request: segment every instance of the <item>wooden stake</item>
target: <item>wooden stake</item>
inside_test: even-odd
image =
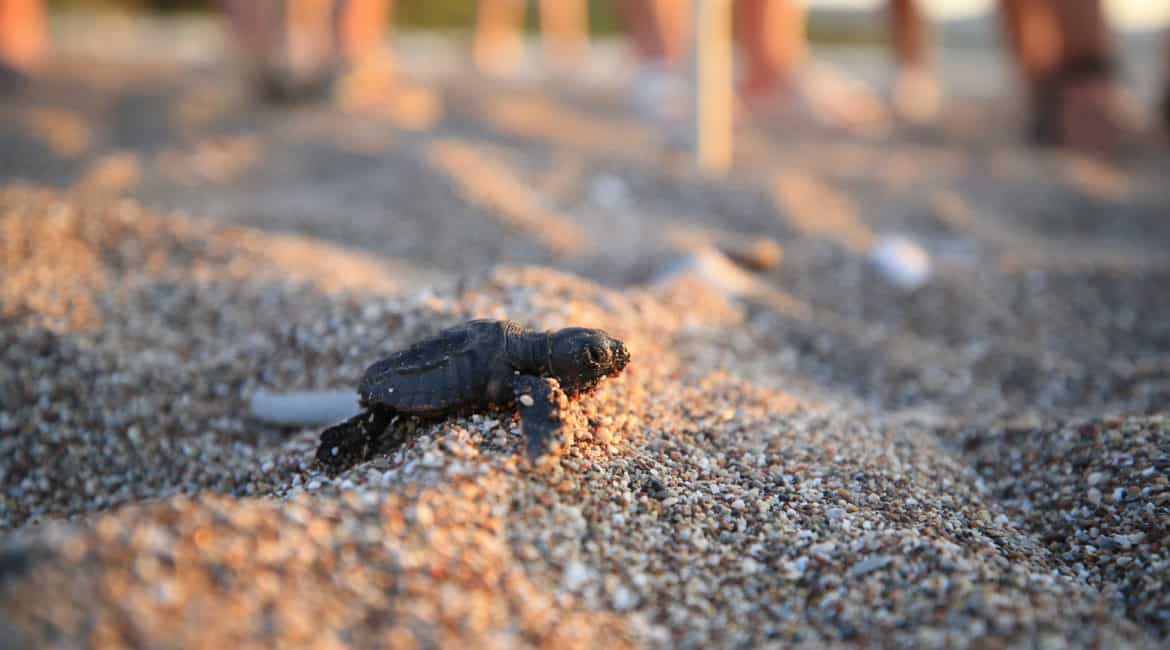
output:
[[[693,111],[693,132],[696,160],[701,167],[714,172],[724,172],[730,167],[732,156],[732,103],[733,99],[731,29],[731,0],[692,0],[693,31],[692,63]]]

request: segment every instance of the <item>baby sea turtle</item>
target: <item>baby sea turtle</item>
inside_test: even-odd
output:
[[[357,390],[363,412],[322,432],[316,460],[330,472],[339,472],[369,457],[396,414],[433,418],[495,410],[519,409],[528,457],[534,459],[543,454],[560,429],[552,378],[558,381],[561,391],[571,397],[591,389],[605,377],[619,374],[630,360],[626,345],[598,329],[568,328],[550,332],[531,331],[516,322],[482,319],[442,331],[369,366]]]

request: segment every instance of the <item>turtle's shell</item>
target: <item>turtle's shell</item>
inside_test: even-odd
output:
[[[500,383],[508,380],[512,372],[506,358],[507,336],[524,331],[520,325],[506,321],[475,320],[422,340],[377,362],[368,368],[357,391],[364,404],[382,404],[403,413],[418,414],[444,414],[485,407],[500,397]]]

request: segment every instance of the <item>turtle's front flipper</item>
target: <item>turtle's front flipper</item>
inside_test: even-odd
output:
[[[378,441],[390,423],[394,414],[393,410],[380,406],[374,406],[353,417],[322,432],[316,458],[329,474],[335,474],[369,458],[375,450]]]
[[[521,420],[521,429],[526,439],[526,452],[529,460],[535,460],[549,451],[552,444],[563,439],[562,426],[563,422],[561,409],[565,401],[564,396],[556,380],[527,375],[518,375],[513,378],[513,389]]]

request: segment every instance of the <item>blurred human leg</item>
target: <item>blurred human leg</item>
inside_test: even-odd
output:
[[[892,20],[892,31],[896,61],[900,66],[917,67],[929,67],[931,54],[930,32],[918,0],[890,0],[889,8]]]
[[[473,55],[477,65],[487,72],[503,74],[515,68],[523,57],[523,26],[528,2],[524,0],[479,0],[473,48]],[[556,64],[566,65],[582,54],[588,44],[588,17],[584,0],[540,0],[539,8],[543,52]]]
[[[1161,107],[1162,121],[1169,131],[1170,129],[1170,31],[1167,31],[1168,36],[1166,46],[1164,50],[1165,54],[1165,60],[1163,73],[1165,82]]]
[[[806,27],[806,3],[802,0],[736,0],[735,19],[743,57],[743,76],[740,88],[741,105],[746,109],[766,115],[771,119],[782,119],[786,116],[803,116],[825,125],[858,133],[873,133],[887,126],[887,113],[879,97],[853,76],[836,71],[830,66],[807,66],[809,56]]]
[[[587,49],[589,40],[587,7],[585,0],[540,0],[539,9],[542,47],[544,54],[554,66],[566,68],[582,57]]]
[[[286,42],[283,54],[289,61],[294,71],[309,78],[315,78],[322,74],[328,74],[339,63],[338,32],[338,17],[345,0],[285,0],[286,4],[284,29]]]
[[[1140,129],[1141,115],[1118,74],[1116,47],[1109,29],[1101,0],[1001,0],[1007,34],[1024,80],[1031,96],[1032,132],[1037,143],[1067,146],[1079,149],[1102,152],[1114,150],[1126,137]]]
[[[930,29],[918,0],[890,0],[889,7],[894,54],[897,70],[892,95],[893,105],[899,116],[909,122],[921,124],[932,121],[940,109],[941,95],[933,68]]]
[[[1055,9],[1054,14],[1063,39],[1065,60],[1077,60],[1092,59],[1105,61],[1105,65],[1111,64],[1115,54],[1115,43],[1107,23],[1102,0],[1051,0]]]
[[[300,58],[290,53],[298,39],[290,33],[289,24],[296,12],[290,0],[220,0],[220,4],[251,77],[265,99],[284,100],[302,96],[307,88],[305,71],[297,66]]]
[[[676,64],[680,62],[686,48],[685,43],[689,31],[690,11],[690,0],[618,0],[617,8],[631,37],[635,51],[643,62]]]
[[[382,43],[393,9],[393,0],[341,0],[337,4],[336,27],[338,47],[342,56],[349,61],[356,61],[378,51]]]
[[[734,26],[743,50],[745,70],[741,91],[748,95],[764,95],[773,91],[803,63],[807,55],[804,3],[799,0],[736,0],[734,8]],[[678,65],[687,49],[691,2],[687,0],[620,0],[618,7],[638,55],[645,62]]]
[[[1001,20],[1008,45],[1014,56],[1024,81],[1033,91],[1046,79],[1059,64],[1063,50],[1063,42],[1052,4],[1047,0],[1000,0]]]
[[[1106,18],[1102,0],[1064,0],[1057,3],[1056,17],[1065,44],[1061,65],[1057,72],[1061,95],[1061,109],[1058,115],[1061,143],[1079,149],[1103,152],[1114,150],[1128,134],[1138,129],[1139,118],[1134,98],[1120,78],[1118,67],[1116,46]]]
[[[687,38],[690,32],[691,0],[616,0],[615,6],[623,22],[638,62],[632,82],[632,102],[637,111],[649,119],[666,124],[678,125],[685,121],[689,110],[690,91],[682,70]]]
[[[371,51],[380,42],[392,5],[391,0],[221,0],[221,4],[257,84],[266,98],[285,101],[315,96],[327,91],[344,64]]]
[[[1059,105],[1059,89],[1052,79],[1063,55],[1063,39],[1055,16],[1053,7],[1049,0],[999,0],[1003,32],[1010,50],[1013,55],[1030,104],[1031,136],[1037,143],[1056,143],[1060,138],[1055,116]]]
[[[43,55],[46,45],[43,3],[39,0],[0,0],[0,66],[5,66],[15,70],[25,69],[34,64]]]
[[[801,0],[734,0],[734,26],[741,45],[743,75],[739,88],[742,107],[768,114],[779,108],[776,118],[792,109],[825,123],[856,131],[874,131],[886,124],[886,112],[879,99],[871,92],[845,75],[833,74],[827,69],[806,74],[804,67],[808,57],[805,2]],[[685,115],[691,91],[681,77],[671,72],[671,68],[679,63],[686,48],[691,0],[622,0],[618,5],[633,40],[635,49],[644,65],[635,82],[635,103],[641,111],[655,117],[677,118]],[[768,101],[781,94],[779,102]]]
[[[271,60],[279,42],[283,41],[284,4],[274,0],[219,0],[219,5],[234,40],[235,48],[243,58],[243,64],[247,69],[248,73],[262,89],[267,85],[263,79],[274,75],[275,64]]]
[[[500,74],[510,71],[520,62],[523,52],[522,30],[527,4],[524,0],[479,0],[473,45],[473,56],[477,66],[484,71]]]
[[[735,5],[735,26],[740,39],[744,57],[744,75],[740,90],[746,100],[751,101],[771,94],[786,82],[790,82],[798,69],[807,58],[804,3],[798,0],[738,0]]]

